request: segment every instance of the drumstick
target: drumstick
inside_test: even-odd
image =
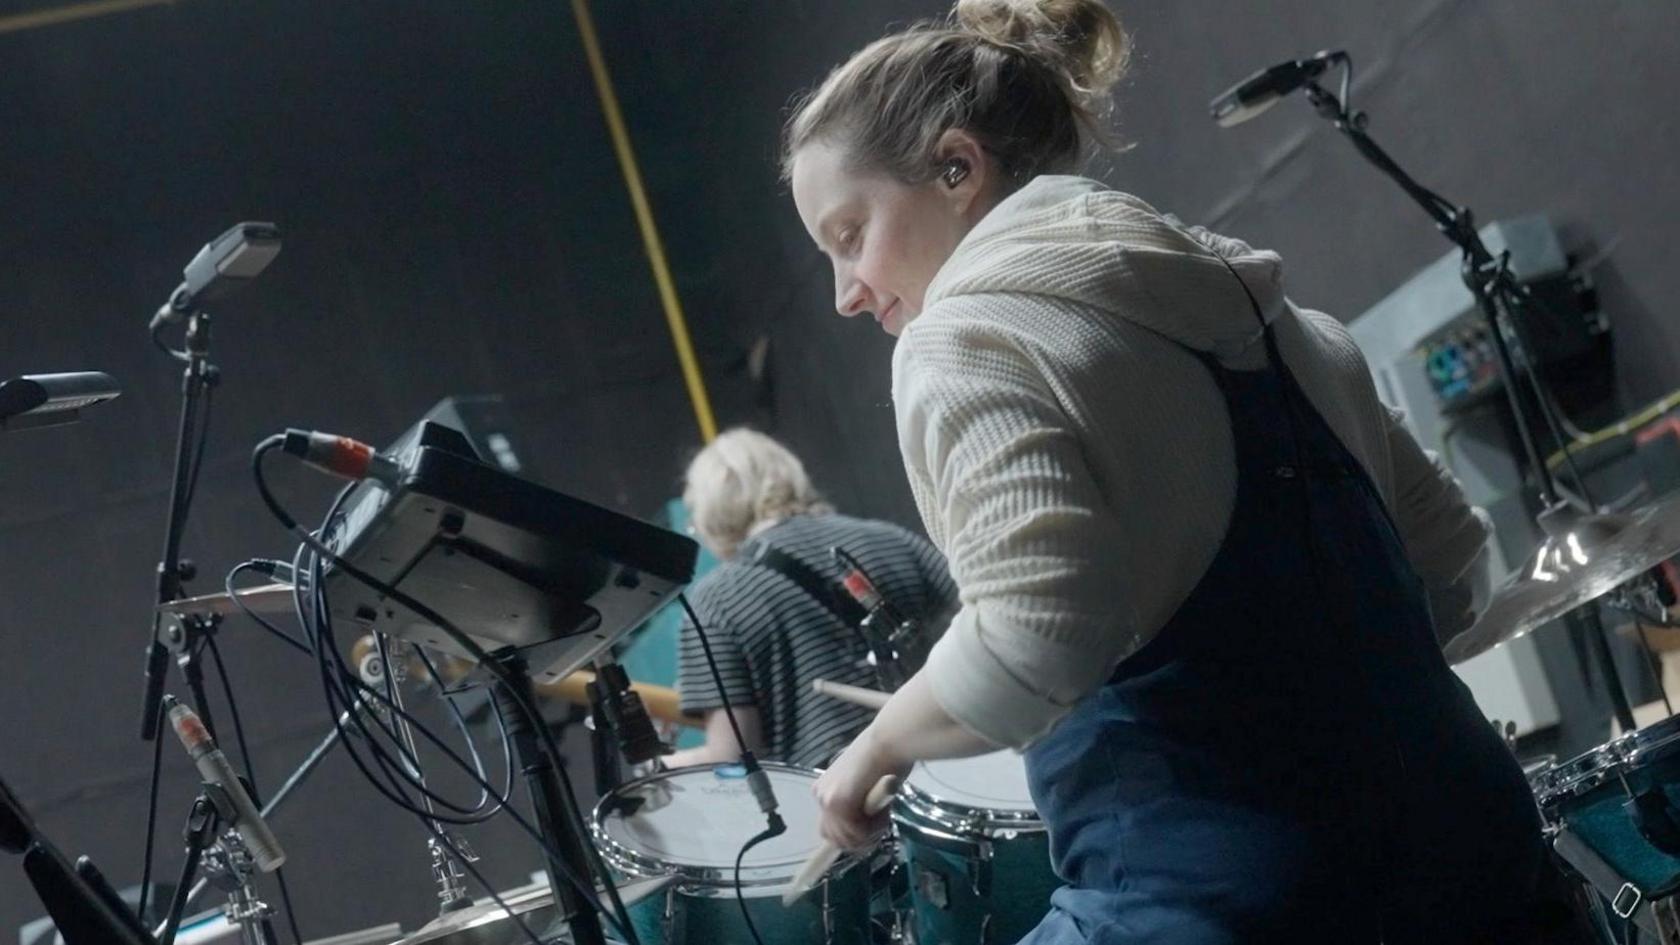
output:
[[[816,678],[812,683],[813,691],[840,700],[850,702],[877,711],[884,707],[891,694],[875,690]]]
[[[840,848],[825,840],[821,845],[804,863],[792,883],[782,895],[781,902],[784,907],[789,906],[815,885],[817,881],[833,864],[842,852]],[[865,813],[872,816],[881,812],[889,805],[899,785],[899,778],[894,775],[885,775],[873,786],[866,797],[864,804]]]

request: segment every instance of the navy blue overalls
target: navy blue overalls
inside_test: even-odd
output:
[[[1208,571],[1163,630],[1025,755],[1034,798],[1050,829],[1053,865],[1063,882],[1049,916],[1023,943],[1422,943],[1523,942],[1544,854],[1538,817],[1521,769],[1440,654],[1420,581],[1372,481],[1299,389],[1265,328],[1269,365],[1258,371],[1233,371],[1197,351],[1223,392],[1232,425],[1237,469],[1236,501],[1226,535]]]

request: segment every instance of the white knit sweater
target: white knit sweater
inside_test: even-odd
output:
[[[1485,522],[1467,506],[1453,478],[1426,454],[1378,400],[1361,352],[1335,318],[1295,308],[1283,295],[1279,257],[1233,240],[1175,226],[1142,201],[1081,178],[1043,176],[1002,202],[967,236],[930,286],[923,313],[906,327],[894,354],[893,391],[901,449],[920,514],[960,588],[962,609],[928,660],[936,700],[959,722],[996,743],[1024,748],[1160,630],[1204,575],[1222,541],[1235,499],[1235,472],[1229,418],[1212,376],[1181,344],[1241,369],[1263,365],[1266,354],[1250,302],[1215,251],[1234,267],[1273,324],[1284,359],[1316,408],[1370,474],[1401,530],[1409,557],[1451,620],[1442,637],[1469,624],[1466,574],[1488,536]]]

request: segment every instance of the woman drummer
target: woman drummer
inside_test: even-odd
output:
[[[868,314],[894,336],[893,393],[901,452],[925,526],[947,556],[964,605],[924,668],[837,759],[816,786],[827,838],[855,848],[881,827],[861,806],[875,780],[921,760],[1021,748],[1063,887],[1029,942],[1525,941],[1543,856],[1538,822],[1520,770],[1440,654],[1439,643],[1470,621],[1462,603],[1431,619],[1431,601],[1464,601],[1464,578],[1488,534],[1454,483],[1377,400],[1364,359],[1336,319],[1296,307],[1284,294],[1277,255],[1174,221],[1133,196],[1071,174],[1098,139],[1129,48],[1118,20],[1096,0],[961,0],[948,23],[917,26],[865,46],[799,104],[785,131],[784,169],[807,232],[832,262],[839,314]]]

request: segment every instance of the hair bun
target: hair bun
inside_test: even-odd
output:
[[[1065,77],[1081,108],[1093,113],[1105,112],[1109,92],[1124,74],[1130,58],[1130,38],[1115,15],[1099,0],[957,0],[952,14],[958,25],[996,44],[1012,47],[1039,57]]]

